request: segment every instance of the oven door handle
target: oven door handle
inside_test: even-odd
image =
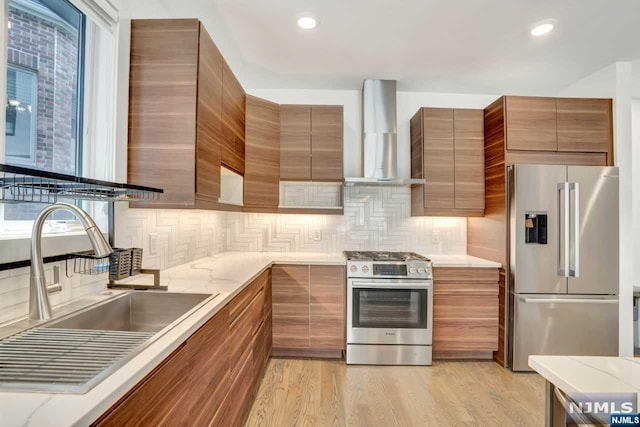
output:
[[[350,284],[351,288],[356,288],[363,289],[361,288],[382,289],[394,290],[413,289],[430,289],[433,285],[430,283],[414,283],[408,282],[382,283],[376,283],[355,281]]]

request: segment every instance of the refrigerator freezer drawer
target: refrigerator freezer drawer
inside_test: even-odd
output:
[[[539,295],[515,295],[515,313],[513,337],[513,357],[512,366],[514,371],[531,371],[528,365],[528,355],[569,355],[614,356],[618,355],[618,297],[598,297],[590,295]]]

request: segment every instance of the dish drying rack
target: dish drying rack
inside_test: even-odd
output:
[[[78,274],[91,275],[109,274],[109,279],[108,288],[112,289],[116,288],[125,289],[146,290],[150,289],[155,290],[167,290],[167,286],[160,286],[160,270],[154,269],[142,269],[143,250],[140,248],[131,248],[123,249],[115,247],[110,255],[103,257],[97,257],[93,251],[88,251],[76,253],[72,255],[72,259],[67,261],[67,273],[69,270],[69,261],[73,261],[73,272]],[[154,276],[154,281],[153,285],[138,284],[130,283],[118,283],[118,281],[142,274],[149,274]]]
[[[163,192],[162,189],[91,179],[4,164],[0,164],[0,202],[9,203],[42,203],[53,204],[61,200],[88,200],[113,202],[126,201],[158,200]]]

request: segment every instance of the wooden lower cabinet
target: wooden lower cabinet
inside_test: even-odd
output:
[[[264,310],[271,300],[271,270],[266,270],[242,291],[163,362],[93,424],[99,426],[221,426],[230,427],[241,426],[249,409],[271,350],[271,310]]]
[[[345,316],[346,282],[344,266],[288,265],[277,265],[272,268],[273,304],[273,345],[275,353],[291,355],[325,355],[330,351],[339,356],[345,348]]]
[[[157,368],[137,385],[135,389],[119,402],[106,414],[93,424],[99,426],[189,426],[189,384],[187,374],[189,357],[187,345],[182,345]]]
[[[273,347],[278,348],[309,348],[309,265],[277,265],[272,267]]]
[[[433,343],[434,359],[455,358],[482,358],[491,359],[493,351],[498,350],[498,333],[499,311],[498,291],[499,269],[495,268],[439,268],[434,268]]]
[[[190,364],[188,368],[190,404],[189,415],[189,426],[196,426],[212,424],[211,421],[220,417],[219,409],[229,390],[230,384],[229,368],[231,363],[230,355],[229,312],[226,306],[187,341],[190,353]]]

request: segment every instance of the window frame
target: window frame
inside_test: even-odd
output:
[[[85,80],[87,57],[88,19],[102,29],[106,37],[110,37],[116,49],[99,53],[101,69],[112,69],[106,81],[111,87],[106,92],[107,99],[103,93],[100,102],[109,102],[109,120],[117,116],[116,102],[117,96],[117,65],[120,23],[117,11],[108,3],[101,0],[66,0],[67,4],[75,8],[81,15],[79,36],[78,80],[76,122],[76,175],[81,176],[85,175],[85,150],[92,152],[93,148],[85,147],[87,131],[92,134],[92,129],[101,118],[86,117],[85,89],[93,90]],[[43,237],[45,256],[60,257],[91,248],[79,221],[50,221],[50,226],[45,226]],[[33,221],[16,221],[16,230],[11,229],[11,233],[0,235],[0,271],[9,268],[11,264],[28,263],[31,232]],[[100,223],[105,224],[103,235],[112,235],[114,219],[113,209],[109,207],[107,217],[95,218]],[[0,54],[0,63],[4,58],[5,66],[8,67],[7,49],[8,45],[8,24],[0,32],[0,44],[5,47]],[[5,114],[0,119],[0,164],[5,162]],[[7,24],[9,16],[9,0],[0,0],[0,13]],[[113,135],[102,134],[101,144],[113,145],[114,150],[118,146]],[[83,200],[76,203],[89,212],[95,213],[101,208],[94,203],[87,206]],[[0,92],[6,93],[7,68],[0,76]],[[4,205],[0,200],[0,227],[14,221],[4,221]],[[95,97],[91,97],[91,104],[98,102]],[[104,179],[114,179],[111,175]],[[94,142],[94,135],[89,139]]]

